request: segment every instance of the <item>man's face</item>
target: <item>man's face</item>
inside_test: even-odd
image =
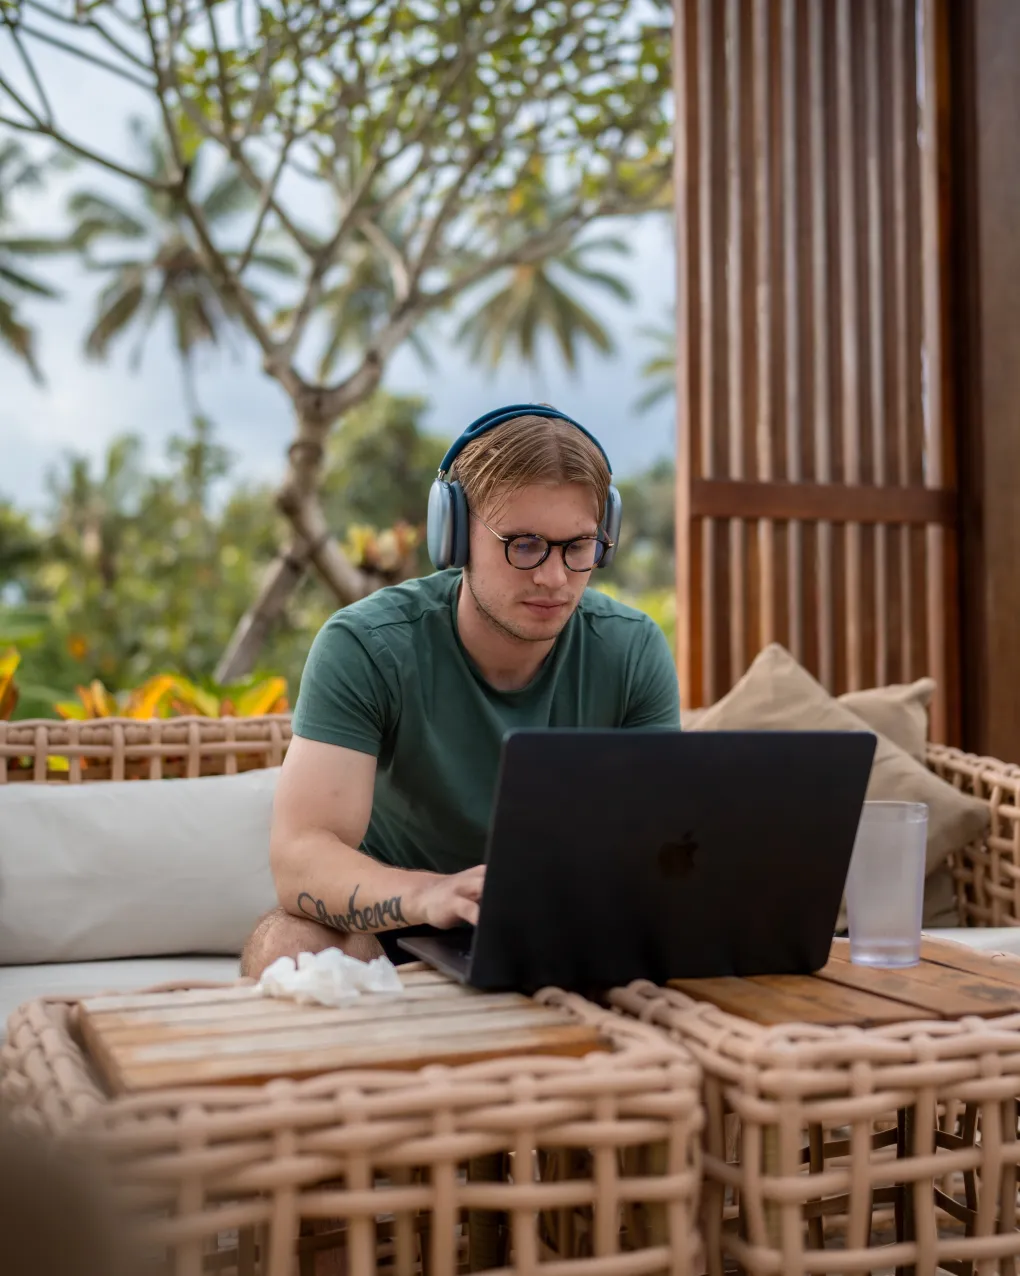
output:
[[[572,615],[590,578],[591,572],[573,572],[565,567],[562,548],[554,546],[545,561],[534,569],[521,570],[508,563],[504,544],[493,532],[508,537],[534,533],[552,541],[596,535],[598,524],[591,491],[580,485],[531,485],[492,502],[488,509],[475,511],[476,517],[471,518],[469,563],[464,578],[477,606],[498,630],[521,641],[547,642],[556,637]]]

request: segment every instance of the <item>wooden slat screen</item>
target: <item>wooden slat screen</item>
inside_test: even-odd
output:
[[[685,704],[710,704],[734,684],[763,645],[782,641],[833,693],[931,675],[940,682],[932,729],[946,739],[958,681],[946,628],[956,624],[952,550],[956,503],[942,385],[938,159],[935,128],[936,0],[676,0],[676,25],[678,284],[678,459],[677,514],[678,657]]]

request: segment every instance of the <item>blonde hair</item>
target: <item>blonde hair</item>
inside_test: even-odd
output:
[[[606,505],[611,478],[609,467],[599,447],[570,422],[535,414],[515,418],[492,429],[466,446],[453,463],[451,476],[460,482],[470,509],[490,511],[494,500],[504,500],[520,489],[535,484],[580,484],[591,492],[600,522]]]

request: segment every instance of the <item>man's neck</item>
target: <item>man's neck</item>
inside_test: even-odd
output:
[[[487,682],[495,689],[501,691],[519,690],[531,683],[555,644],[555,639],[544,642],[525,641],[509,633],[479,607],[469,586],[462,578],[457,605],[457,625],[460,641]]]

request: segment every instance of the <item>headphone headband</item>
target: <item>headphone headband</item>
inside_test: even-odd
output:
[[[559,410],[542,405],[523,403],[492,410],[472,422],[450,446],[440,464],[439,472],[441,476],[446,474],[461,450],[483,434],[501,424],[520,417],[532,415],[564,421],[576,427],[598,448],[612,476],[612,469],[608,456],[596,437],[578,422]]]

